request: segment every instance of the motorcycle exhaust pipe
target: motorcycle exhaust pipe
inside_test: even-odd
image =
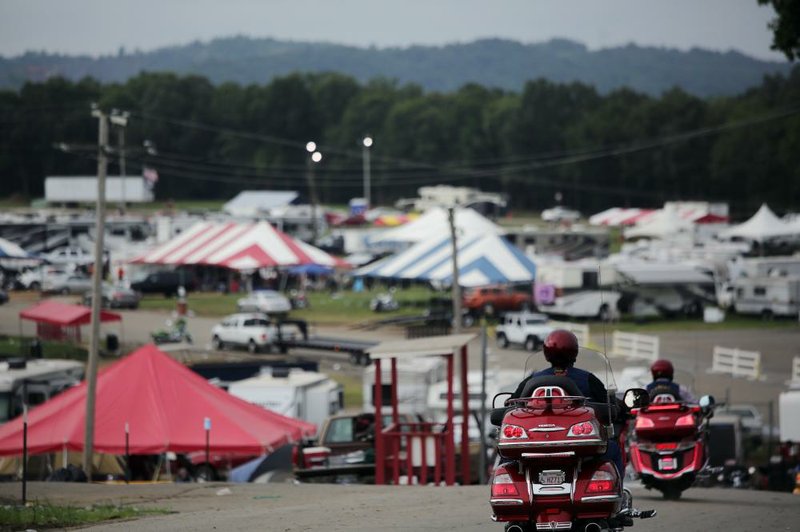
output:
[[[601,532],[601,528],[599,524],[592,522],[585,525],[584,532]]]
[[[510,526],[506,529],[506,532],[524,532],[522,527],[518,525],[515,524]]]

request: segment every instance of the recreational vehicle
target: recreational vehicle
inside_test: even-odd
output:
[[[600,273],[600,264],[596,261],[585,261],[541,263],[537,265],[537,275],[535,289],[535,297],[537,306],[540,311],[550,315],[574,318],[597,318],[603,320],[609,320],[616,316],[618,303],[621,297],[619,292],[611,288],[616,276],[614,271],[604,266],[602,270],[602,281]]]
[[[84,375],[84,365],[78,361],[54,359],[9,359],[0,363],[0,423],[4,423],[22,413],[24,404],[30,407],[43,403],[68,388],[79,383]]]
[[[724,288],[730,296],[730,305],[738,314],[745,314],[760,315],[767,319],[773,316],[797,316],[800,309],[800,276],[796,275],[788,276],[780,276],[772,275],[757,277],[741,277],[736,279]]]

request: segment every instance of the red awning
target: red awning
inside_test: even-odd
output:
[[[205,420],[210,419],[209,447],[212,452],[260,455],[285,444],[313,434],[316,426],[304,421],[284,416],[239,399],[214,386],[152,345],[147,345],[100,372],[98,376],[95,423],[95,453],[125,454],[125,427],[129,426],[130,454],[156,454],[171,451],[181,453],[204,450],[206,441]],[[28,453],[37,454],[82,449],[84,440],[86,399],[86,382],[29,411],[28,420]],[[19,417],[0,427],[0,455],[17,455],[22,453],[22,418]]]
[[[174,265],[209,265],[225,267],[236,270],[250,270],[273,267],[283,267],[314,264],[331,267],[349,267],[347,263],[315,247],[295,239],[276,229],[268,223],[263,221],[253,223],[219,222],[199,222],[178,236],[143,255],[132,260],[131,263]]]
[[[79,326],[91,323],[91,308],[79,305],[73,305],[51,300],[45,300],[20,312],[20,318],[42,323],[60,326]],[[100,319],[101,322],[121,321],[121,315],[112,312],[101,310]]]

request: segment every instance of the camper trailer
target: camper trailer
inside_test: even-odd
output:
[[[640,318],[645,317],[673,316],[678,315],[701,316],[705,305],[716,304],[715,279],[713,271],[709,268],[697,265],[666,262],[631,261],[616,263],[618,287],[623,294],[621,310]]]
[[[3,423],[21,414],[23,410],[23,403],[30,407],[41,404],[82,380],[84,375],[84,365],[78,361],[53,359],[10,359],[0,363],[0,423]]]
[[[800,309],[800,276],[776,276],[772,275],[759,277],[740,277],[724,287],[723,292],[727,289],[730,299],[730,305],[738,314],[745,314],[760,315],[766,318],[774,316],[797,316]]]
[[[606,267],[602,268],[602,282],[600,278],[600,265],[598,261],[587,260],[585,261],[541,263],[537,265],[537,274],[535,290],[536,303],[540,311],[553,316],[576,318],[598,318],[602,320],[609,320],[617,314],[617,307],[621,296],[619,292],[610,288],[616,277],[615,272]]]
[[[343,407],[343,387],[324,374],[293,368],[273,367],[270,372],[251,378],[234,382],[229,385],[228,392],[235,396],[280,414],[304,420],[319,426],[328,416],[338,413]]]

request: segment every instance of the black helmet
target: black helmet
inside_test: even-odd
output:
[[[565,368],[570,367],[575,363],[579,350],[579,346],[577,338],[572,332],[563,329],[559,329],[550,333],[545,340],[543,348],[545,359],[552,365],[559,368]]]

